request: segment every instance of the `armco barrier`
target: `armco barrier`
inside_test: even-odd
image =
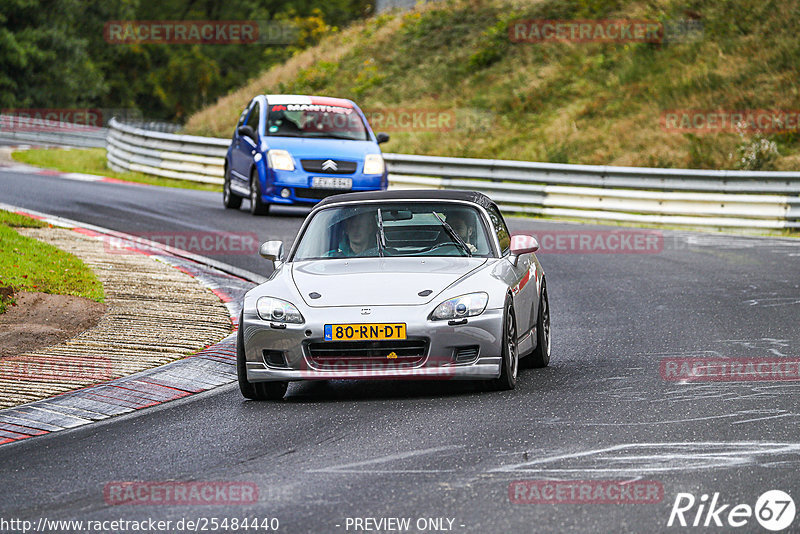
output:
[[[88,148],[105,146],[108,129],[60,122],[37,119],[27,119],[23,117],[11,115],[0,115],[0,140],[14,144],[51,145],[60,146]]]
[[[389,154],[384,154],[390,173],[390,186],[407,188],[468,189],[484,192],[509,211],[566,218],[676,225],[775,229],[800,227],[800,172],[714,171],[556,164],[516,161]],[[140,129],[111,120],[108,138],[108,165],[117,170],[131,170],[160,176],[218,184],[223,182],[223,159],[230,140],[226,139],[168,134]]]

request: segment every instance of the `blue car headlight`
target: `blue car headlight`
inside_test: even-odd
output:
[[[488,303],[488,294],[484,292],[479,292],[460,296],[445,301],[439,304],[430,315],[431,320],[447,320],[458,319],[480,315],[485,309]]]
[[[255,305],[259,316],[262,320],[275,322],[301,324],[305,321],[298,309],[292,304],[284,300],[268,297],[260,297]]]
[[[384,173],[385,169],[385,165],[383,157],[379,154],[366,154],[364,164],[363,174],[368,175],[379,175]]]
[[[267,152],[267,158],[269,167],[276,170],[294,171],[295,169],[294,161],[290,153],[287,150],[273,149]]]

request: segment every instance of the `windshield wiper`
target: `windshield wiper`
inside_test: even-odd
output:
[[[377,212],[378,232],[379,230],[378,239],[378,249],[380,257],[384,257],[384,251],[386,246],[382,215],[381,208],[378,208]]]
[[[432,212],[434,215],[440,222],[448,234],[461,249],[465,252],[467,256],[472,257],[472,253],[469,247],[465,241],[458,235],[448,223],[446,223],[444,218],[436,212]]]

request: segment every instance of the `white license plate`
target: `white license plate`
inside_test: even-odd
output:
[[[347,190],[352,189],[352,178],[328,177],[314,177],[312,180],[312,188],[339,189]]]

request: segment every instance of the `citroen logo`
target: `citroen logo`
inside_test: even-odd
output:
[[[324,161],[321,166],[322,170],[331,170],[335,171],[338,170],[338,166],[335,161],[329,159],[325,161]]]

